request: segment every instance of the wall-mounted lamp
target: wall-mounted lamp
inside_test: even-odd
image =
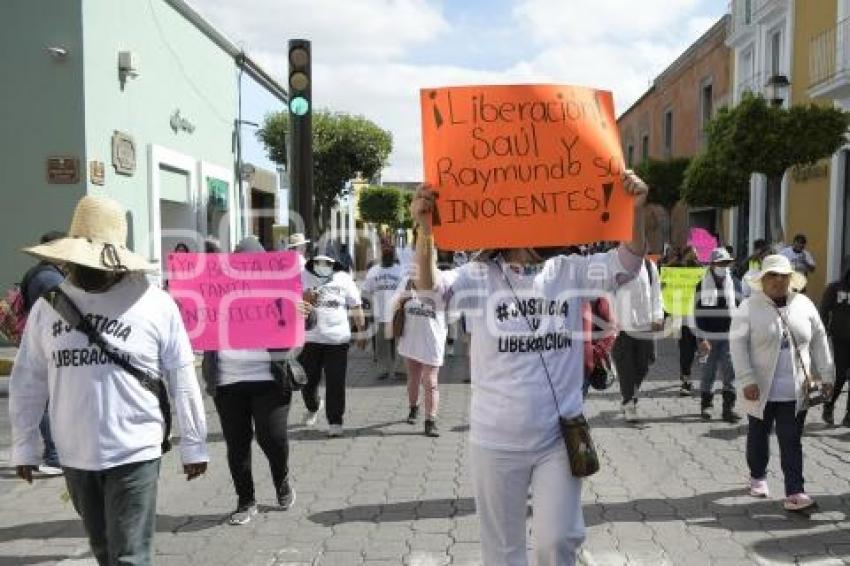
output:
[[[787,98],[787,92],[791,83],[786,75],[773,75],[768,80],[766,87],[766,93],[768,101],[774,106],[781,107]]]
[[[127,78],[135,78],[139,76],[138,65],[138,58],[132,51],[120,51],[118,55],[118,65],[119,77],[123,85],[126,81]]]

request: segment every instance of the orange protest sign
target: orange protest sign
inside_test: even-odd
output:
[[[424,178],[437,194],[434,235],[440,249],[466,249],[555,246],[585,242],[630,240],[633,220],[632,197],[625,192],[622,182],[623,160],[611,93],[582,87],[558,85],[514,85],[429,88],[420,91],[424,158]]]

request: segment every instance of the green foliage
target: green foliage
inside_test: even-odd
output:
[[[770,105],[763,97],[748,95],[733,109],[723,108],[707,126],[708,147],[704,155],[696,158],[687,171],[684,191],[687,202],[692,205],[733,206],[741,203],[746,197],[747,182],[751,173],[761,173],[772,179],[780,178],[790,167],[813,164],[837,151],[845,142],[845,134],[850,124],[850,114],[831,107],[812,105],[806,106],[798,105],[788,109]]]
[[[408,230],[413,228],[413,219],[410,210],[412,201],[414,194],[412,191],[402,191],[402,216],[401,221],[397,228]]]
[[[320,222],[320,229],[327,225],[331,210],[339,198],[346,195],[345,183],[360,173],[366,180],[375,177],[385,166],[392,148],[392,135],[364,117],[322,110],[312,115],[314,175],[314,215]],[[279,163],[286,163],[286,138],[289,116],[285,111],[266,116],[263,127],[257,133],[258,138],[265,146],[270,159]]]
[[[402,221],[404,198],[401,191],[397,188],[385,186],[370,186],[361,190],[359,197],[359,208],[361,217],[364,221],[380,225],[385,225],[396,228]]]
[[[647,160],[636,167],[636,172],[640,178],[646,182],[651,188],[648,199],[650,203],[659,204],[669,211],[680,201],[685,172],[690,162],[690,158],[677,158],[669,160]]]

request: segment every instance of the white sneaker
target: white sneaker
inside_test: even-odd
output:
[[[63,475],[63,470],[60,468],[43,464],[38,466],[38,472],[44,475],[49,476],[58,476]]]
[[[769,488],[766,479],[756,479],[750,478],[749,485],[749,492],[752,497],[761,498],[765,498],[769,497]]]
[[[319,400],[319,407],[315,412],[307,411],[304,416],[303,421],[303,425],[310,427],[316,426],[319,414],[324,407],[324,401],[321,397]]]
[[[623,410],[624,418],[627,422],[634,423],[639,421],[639,417],[637,407],[637,403],[634,401],[632,401],[623,406]]]
[[[343,436],[343,429],[342,425],[330,424],[328,431],[328,437],[339,437]]]

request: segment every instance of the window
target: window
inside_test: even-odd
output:
[[[706,141],[706,127],[713,115],[713,84],[704,82],[700,90],[700,123],[699,136],[700,144],[704,145]]]
[[[673,123],[673,115],[672,110],[667,110],[664,115],[664,151],[666,157],[670,157],[672,153]]]
[[[642,138],[641,157],[642,161],[647,161],[649,158],[649,134],[644,134]]]
[[[633,166],[634,156],[634,146],[630,143],[627,147],[627,164],[630,168],[631,167]]]
[[[771,33],[769,38],[770,52],[770,60],[769,67],[771,76],[775,76],[781,74],[780,69],[780,59],[782,52],[782,33],[780,29]]]
[[[744,0],[744,23],[749,26],[752,22],[752,0]]]

